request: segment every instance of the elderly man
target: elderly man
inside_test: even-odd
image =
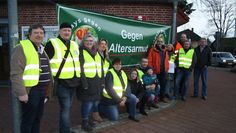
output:
[[[201,38],[200,43],[199,41],[199,45],[196,49],[195,47],[195,52],[197,56],[197,62],[194,69],[194,93],[193,97],[198,97],[199,83],[199,79],[201,75],[202,85],[202,91],[201,95],[203,100],[206,100],[207,98],[207,78],[208,72],[207,67],[211,65],[212,52],[209,46],[207,46],[207,39],[205,38]]]
[[[45,50],[47,53],[50,59],[50,63],[52,71],[52,73],[57,84],[55,87],[57,91],[56,92],[59,101],[60,107],[60,122],[59,120],[60,133],[70,133],[70,110],[75,90],[79,85],[80,81],[80,72],[79,51],[78,46],[75,42],[70,40],[72,33],[72,28],[70,24],[65,22],[60,25],[59,35],[57,38],[53,38],[49,40],[49,41],[46,45]]]

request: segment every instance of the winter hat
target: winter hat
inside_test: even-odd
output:
[[[145,70],[146,72],[150,69],[154,70],[153,69],[153,67],[149,66],[147,66]]]
[[[60,29],[64,28],[68,28],[72,29],[71,25],[69,23],[65,22],[60,25]]]

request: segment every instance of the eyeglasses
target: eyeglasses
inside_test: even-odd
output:
[[[92,40],[85,40],[85,42],[95,42]]]

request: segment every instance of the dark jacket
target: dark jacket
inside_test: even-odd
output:
[[[77,87],[80,83],[80,78],[77,78],[74,74],[74,77],[70,79],[58,79],[58,76],[56,79],[54,76],[54,78],[57,83],[58,84],[62,85],[66,87],[70,87],[68,88],[73,87],[71,88]],[[52,59],[55,53],[55,50],[51,42],[52,41],[48,41],[45,47],[45,51],[47,54],[50,60]],[[59,36],[57,38],[61,40],[65,45],[68,49],[69,48],[70,42],[70,40],[68,40],[66,41]],[[71,55],[69,53],[67,57]]]
[[[143,85],[142,85],[141,81],[133,80],[129,80],[129,82],[132,95],[133,93],[140,101],[142,99],[145,94],[145,90]]]
[[[114,85],[113,80],[113,76],[111,72],[109,71],[108,71],[105,78],[105,88],[107,92],[112,98],[112,99],[107,98],[102,95],[102,98],[100,102],[101,105],[108,106],[119,104],[122,100],[116,93],[114,89],[113,88]],[[126,89],[126,90],[123,95],[124,96],[129,97],[131,93],[130,86],[129,82]],[[121,71],[116,71],[115,69],[115,71],[117,74],[120,79],[121,77]]]
[[[197,57],[197,61],[195,67],[200,68],[202,68],[206,66],[210,66],[212,61],[212,51],[210,47],[209,46],[205,46],[203,50],[202,51],[201,53],[200,47],[199,45],[196,49],[195,47],[195,52]]]
[[[101,98],[102,90],[101,83],[101,79],[102,78],[98,77],[98,73],[94,78],[89,78],[85,77],[84,70],[84,57],[82,53],[84,53],[81,51],[85,50],[94,58],[95,58],[95,54],[94,56],[90,51],[83,47],[80,48],[80,52],[79,59],[80,57],[81,74],[81,83],[82,83],[80,87],[78,87],[77,92],[77,98],[82,101],[89,101],[100,100]]]

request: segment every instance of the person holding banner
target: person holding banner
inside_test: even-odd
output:
[[[45,33],[43,26],[39,24],[35,24],[29,27],[29,39],[20,41],[20,44],[15,47],[11,59],[11,67],[10,76],[12,87],[13,94],[19,99],[21,106],[22,111],[21,114],[20,133],[40,133],[40,121],[42,117],[45,103],[48,99],[49,93],[53,86],[53,81],[49,64],[49,59],[46,53],[45,53],[43,44],[42,44]]]
[[[166,79],[166,75],[169,69],[169,57],[164,45],[164,39],[161,37],[157,37],[155,41],[154,46],[149,50],[148,57],[148,65],[152,67],[155,74],[157,74],[157,77],[160,83],[160,101],[162,101],[166,103],[168,102],[166,98],[165,97],[165,93]]]
[[[50,63],[52,72],[54,77],[55,83],[56,94],[58,97],[60,108],[60,114],[59,129],[60,133],[70,133],[70,111],[72,103],[75,90],[80,84],[80,70],[79,51],[78,44],[75,42],[70,40],[70,38],[72,34],[72,28],[70,24],[66,22],[60,25],[59,36],[56,38],[49,39],[48,43],[46,45],[45,50],[47,53],[50,59]]]
[[[86,131],[92,131],[95,124],[92,120],[91,118],[91,114],[94,110],[92,109],[97,109],[98,107],[99,101],[101,98],[102,89],[101,85],[102,71],[102,60],[97,50],[95,39],[93,35],[89,34],[85,34],[82,41],[82,45],[80,49],[81,72],[81,75],[82,87],[79,87],[77,91],[77,97],[81,102],[81,107],[82,129]]]
[[[139,101],[139,99],[133,94],[131,94],[130,84],[128,84],[128,78],[126,74],[122,69],[121,71],[121,61],[119,58],[115,58],[112,62],[113,68],[109,69],[106,76],[105,81],[105,89],[103,89],[102,99],[101,99],[99,108],[101,113],[110,120],[114,121],[118,120],[119,113],[118,108],[119,106],[124,107],[125,105],[129,105],[128,106],[129,119],[136,122],[140,122],[139,121],[136,117],[135,119],[136,113],[136,106]]]

